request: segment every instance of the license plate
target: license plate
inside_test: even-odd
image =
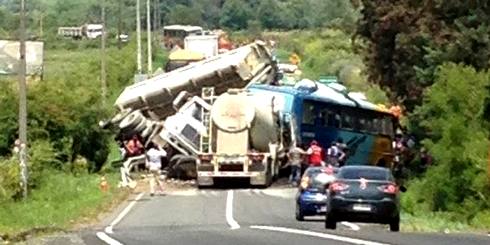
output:
[[[371,207],[370,205],[360,204],[354,204],[353,206],[353,210],[358,211],[368,212],[371,211]]]
[[[320,212],[326,212],[327,209],[326,206],[322,206],[320,209]]]

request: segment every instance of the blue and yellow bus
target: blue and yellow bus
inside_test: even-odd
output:
[[[293,126],[293,137],[298,145],[307,145],[313,140],[318,141],[324,149],[328,149],[332,142],[340,140],[347,145],[348,153],[347,165],[367,164],[392,167],[394,155],[392,145],[396,122],[396,118],[390,113],[352,93],[348,93],[345,87],[338,83],[323,83],[307,80],[303,80],[292,86],[280,86],[260,84],[252,84],[247,88],[254,93],[265,93],[274,96],[276,110],[279,111],[285,122]]]

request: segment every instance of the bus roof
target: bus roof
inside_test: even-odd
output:
[[[309,80],[303,80],[293,85],[295,86],[279,85],[253,84],[248,87],[252,90],[263,90],[281,93],[288,94],[305,99],[334,104],[351,107],[355,107],[391,115],[392,114],[376,105],[358,96],[359,93],[348,92],[344,86],[338,83],[333,83],[327,84],[316,82]]]
[[[169,26],[164,26],[163,30],[183,30],[187,32],[194,31],[202,31],[203,29],[203,28],[199,26],[181,25],[167,25]]]

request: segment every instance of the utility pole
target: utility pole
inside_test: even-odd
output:
[[[121,49],[122,47],[121,35],[122,33],[122,12],[121,8],[122,2],[124,0],[118,0],[118,32],[117,30],[118,49]]]
[[[157,11],[159,7],[159,0],[153,0],[153,24],[152,26],[154,30],[158,30],[158,25],[157,21],[158,21],[157,19],[158,11]]]
[[[141,33],[140,14],[140,0],[136,0],[136,8],[137,14],[136,18],[137,26],[137,50],[137,73],[140,74],[142,73],[142,66],[141,47]]]
[[[105,0],[101,0],[102,8],[101,19],[102,25],[101,46],[101,85],[102,101],[103,105],[105,105],[107,92],[106,71],[106,52],[105,47],[106,31],[105,10]]]
[[[148,68],[147,66],[148,72],[148,76],[151,77],[152,73],[152,48],[151,29],[151,16],[150,9],[151,11],[150,4],[150,0],[147,0],[147,46],[147,52]]]
[[[40,25],[39,36],[41,40],[43,37],[43,21],[44,15],[42,12],[40,15]]]
[[[26,62],[25,55],[26,57],[25,16],[25,0],[21,0],[20,27],[19,26],[20,36],[20,51],[19,68],[19,113],[18,117],[19,129],[19,138],[20,142],[19,151],[19,161],[21,172],[21,181],[23,193],[23,198],[26,199],[28,194],[27,190],[28,176],[27,163],[28,165],[27,154],[27,101],[26,96],[27,92],[26,79]]]

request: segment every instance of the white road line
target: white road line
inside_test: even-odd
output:
[[[116,240],[108,236],[106,233],[102,232],[97,232],[96,235],[99,239],[110,245],[123,245],[123,244]]]
[[[361,228],[357,225],[356,224],[344,221],[344,222],[339,223],[341,224],[348,227],[353,230],[355,231],[359,231],[360,229]]]
[[[129,212],[136,203],[145,193],[143,192],[138,195],[117,217],[113,220],[111,224],[104,229],[105,233],[103,232],[97,232],[96,235],[99,239],[106,243],[110,245],[123,245],[123,244],[107,235],[106,233],[111,234],[113,234],[113,226],[114,226],[122,220]]]
[[[234,220],[233,215],[233,190],[229,190],[227,194],[226,209],[226,220],[231,229],[239,229],[240,227],[240,225]]]
[[[389,244],[375,242],[364,240],[353,238],[330,234],[323,233],[304,230],[301,230],[281,227],[265,226],[250,226],[250,228],[254,229],[274,231],[287,233],[296,234],[315,237],[344,242],[347,243],[362,245],[387,245]]]
[[[113,227],[121,221],[129,212],[136,203],[145,193],[141,193],[118,215],[115,220],[113,220],[111,224],[107,227],[105,228],[105,232],[111,234],[113,233]]]

